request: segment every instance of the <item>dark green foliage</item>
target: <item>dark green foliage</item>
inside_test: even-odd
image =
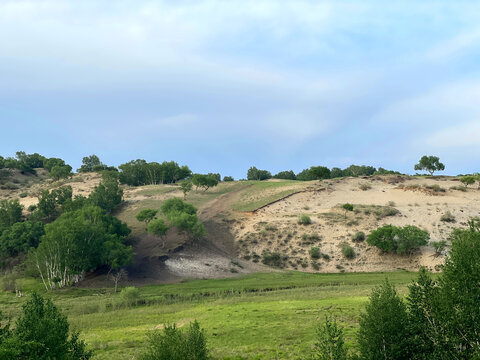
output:
[[[439,161],[439,157],[433,156],[422,156],[422,157],[419,162],[414,166],[414,170],[425,170],[430,173],[431,176],[436,171],[443,171],[445,168],[444,164],[443,164]]]
[[[38,199],[38,203],[36,213],[33,217],[42,220],[49,222],[53,220],[59,216],[64,210],[63,205],[71,206],[72,198],[72,190],[71,186],[63,186],[59,188],[51,190],[50,192],[47,190],[42,190]]]
[[[341,169],[337,167],[333,167],[331,170],[331,178],[336,178],[343,177],[343,173],[342,169]]]
[[[192,181],[188,180],[186,180],[181,182],[180,187],[184,195],[184,200],[186,200],[188,192],[190,192],[191,191],[193,186]]]
[[[309,171],[311,175],[315,177],[315,179],[328,179],[331,177],[331,173],[329,169],[327,167],[321,166],[312,166]]]
[[[342,208],[346,211],[352,211],[354,210],[354,206],[352,204],[346,203],[342,205]]]
[[[123,244],[124,238],[131,232],[126,225],[100,208],[92,205],[78,210],[64,213],[57,219],[45,227],[45,233],[40,244],[36,250],[31,252],[29,259],[30,266],[40,274],[46,288],[64,287],[80,280],[81,275],[85,272],[93,270],[101,266],[106,265],[113,269],[130,263],[132,259],[132,248]]]
[[[282,171],[273,176],[273,178],[279,179],[292,180],[296,180],[296,176],[294,172],[291,170],[287,171]]]
[[[312,221],[309,215],[304,214],[300,216],[298,220],[298,223],[302,225],[309,225],[313,222]]]
[[[72,168],[70,165],[66,165],[60,166],[57,165],[50,169],[50,177],[55,180],[65,179],[71,176],[72,174]]]
[[[343,329],[337,326],[336,319],[325,317],[325,323],[317,328],[317,342],[315,343],[313,359],[316,360],[347,360],[347,352],[343,337]]]
[[[81,172],[91,172],[95,171],[96,170],[94,169],[99,167],[103,169],[103,165],[100,160],[98,156],[94,155],[89,155],[91,156],[83,157],[81,167],[76,171]]]
[[[66,165],[65,161],[63,159],[57,158],[49,158],[45,160],[43,164],[45,169],[49,171],[49,172],[56,166],[62,167]]]
[[[100,184],[94,188],[93,192],[89,195],[89,202],[93,205],[98,206],[106,211],[110,212],[116,209],[122,200],[123,194],[123,190],[119,187],[118,178],[118,173],[114,171],[103,171],[102,174],[102,180]]]
[[[321,252],[319,247],[312,247],[309,251],[309,253],[312,259],[319,259],[321,256]]]
[[[143,209],[136,215],[136,219],[141,222],[145,222],[147,225],[148,227],[148,223],[154,219],[158,211],[159,210],[149,209]]]
[[[119,166],[120,172],[120,181],[121,183],[135,186],[174,183],[187,178],[192,174],[190,169],[186,166],[180,166],[174,161],[159,163],[155,162],[147,163],[145,160],[137,159],[121,165]]]
[[[247,180],[264,180],[272,178],[272,176],[270,172],[266,170],[260,170],[253,166],[254,167],[250,167],[247,172]]]
[[[40,239],[44,234],[44,224],[40,222],[25,221],[16,223],[1,233],[0,240],[0,257],[12,257],[27,251],[32,247],[36,248],[38,246]]]
[[[78,333],[74,333],[69,337],[69,325],[66,316],[60,313],[53,303],[49,299],[45,300],[39,295],[34,293],[31,297],[23,306],[23,313],[17,321],[15,329],[4,336],[4,340],[0,342],[0,357],[4,359],[32,359],[45,360],[54,359],[61,360],[85,360],[91,358],[92,352],[86,349],[85,343],[79,339]]]
[[[377,171],[374,172],[374,175],[401,175],[401,173],[397,171],[389,170],[385,169],[381,167],[379,167]]]
[[[354,249],[350,246],[345,244],[345,245],[342,246],[342,253],[344,257],[348,259],[352,259],[355,258],[356,255]]]
[[[195,185],[197,190],[199,187],[204,189],[204,191],[208,190],[211,187],[217,186],[219,181],[215,176],[210,175],[194,174],[191,181],[193,185]]]
[[[234,181],[234,178],[231,176],[224,176],[223,181],[226,182],[230,182]]]
[[[391,225],[385,225],[373,231],[368,235],[367,240],[368,245],[377,247],[387,253],[395,253],[399,254],[410,253],[416,249],[427,244],[429,238],[429,234],[427,231],[419,229],[418,227],[408,225],[403,227],[398,227]]]
[[[165,247],[165,237],[167,232],[169,228],[165,223],[166,222],[162,219],[153,219],[147,226],[147,230],[148,232],[161,238],[163,242],[162,247]]]
[[[269,266],[281,268],[285,267],[285,264],[288,259],[287,255],[276,252],[274,252],[266,251],[262,253],[262,263]]]
[[[314,180],[316,179],[315,175],[310,172],[310,169],[304,169],[296,175],[296,180],[305,181],[309,181]]]
[[[366,237],[364,232],[360,231],[358,231],[353,235],[352,240],[355,242],[362,242],[364,241]]]
[[[219,182],[221,182],[221,175],[218,173],[209,173],[206,175],[212,177],[217,180],[217,184]]]
[[[434,249],[437,256],[440,256],[443,252],[445,249],[447,244],[446,240],[442,240],[438,241],[431,241],[430,244]]]
[[[363,176],[369,176],[374,174],[376,170],[376,168],[375,167],[362,165],[361,166],[355,165],[350,165],[349,167],[343,170],[342,171],[343,176],[350,176],[354,177]]]
[[[410,338],[408,319],[405,305],[399,297],[394,287],[386,280],[381,286],[373,290],[365,309],[365,311],[360,317],[360,328],[358,334],[358,341],[361,357],[361,359],[370,360],[403,360],[411,358],[411,352],[412,346]]]
[[[9,227],[16,223],[21,221],[23,207],[16,198],[15,200],[0,200],[0,233],[4,227],[5,228]]]
[[[179,232],[188,234],[191,240],[200,239],[206,235],[205,229],[202,223],[199,222],[197,215],[197,210],[193,205],[184,202],[178,198],[170,198],[163,203],[161,207],[162,212],[168,220],[170,225],[177,228]]]
[[[148,349],[140,358],[146,360],[205,360],[209,359],[209,354],[203,330],[196,321],[191,323],[188,329],[184,332],[177,328],[175,324],[171,325],[165,325],[162,331],[154,331],[148,334]]]
[[[455,229],[450,237],[451,245],[449,256],[443,268],[443,273],[440,280],[442,308],[442,319],[446,329],[446,336],[451,356],[463,359],[472,359],[480,356],[480,309],[478,305],[480,301],[480,252],[480,234],[477,220],[470,220],[470,230]]]
[[[171,198],[166,200],[162,203],[161,208],[162,213],[168,216],[169,213],[176,212],[184,212],[191,215],[196,214],[197,210],[194,206],[188,203],[184,202],[179,198]]]
[[[476,177],[471,175],[466,175],[468,176],[463,176],[459,179],[464,185],[468,187],[468,185],[474,184],[476,181]]]

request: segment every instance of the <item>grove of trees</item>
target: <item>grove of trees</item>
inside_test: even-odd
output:
[[[160,163],[154,162],[147,163],[145,160],[137,159],[123,164],[119,166],[120,172],[119,177],[120,183],[135,186],[175,183],[180,180],[186,179],[192,175],[191,170],[186,166],[180,166],[174,161]]]

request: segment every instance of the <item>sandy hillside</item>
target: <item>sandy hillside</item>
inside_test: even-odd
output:
[[[480,190],[472,188],[465,192],[449,189],[460,185],[457,180],[445,178],[433,179],[419,178],[374,177],[365,179],[351,178],[325,181],[316,185],[314,189],[294,195],[254,212],[234,225],[234,231],[239,257],[259,262],[264,251],[276,252],[287,255],[286,267],[306,271],[334,272],[339,271],[376,271],[402,269],[414,270],[423,265],[435,271],[444,260],[442,256],[436,257],[431,246],[424,247],[416,254],[410,256],[386,255],[362,242],[356,243],[352,241],[352,235],[361,230],[366,234],[384,224],[403,225],[415,225],[430,232],[432,241],[447,239],[452,227],[464,227],[469,217],[480,215]],[[329,256],[330,260],[318,260],[314,266],[307,251],[313,246],[319,246],[321,251]],[[346,259],[341,253],[342,244],[348,244],[355,249],[356,257],[352,260]],[[302,214],[308,214],[312,220],[312,225],[298,225],[298,217]],[[355,211],[347,214],[338,206],[345,203],[355,204]],[[440,220],[441,216],[448,212],[454,216],[456,222],[445,222]],[[430,190],[424,186],[436,185],[446,192]],[[395,212],[391,208],[398,210],[398,214],[384,217],[383,213]]]

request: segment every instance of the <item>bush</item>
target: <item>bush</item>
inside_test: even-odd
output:
[[[285,267],[285,263],[288,259],[288,256],[284,254],[283,255],[277,252],[273,252],[265,251],[262,255],[262,263],[269,266],[281,268]]]
[[[302,225],[308,225],[312,223],[310,216],[304,214],[300,216],[298,220],[298,223]]]
[[[139,289],[131,286],[122,289],[120,293],[120,296],[122,300],[125,305],[130,306],[137,305],[138,301],[140,298],[140,293]]]
[[[447,211],[446,213],[441,216],[440,221],[445,222],[447,222],[454,223],[456,220],[454,215],[449,212],[451,211]]]
[[[474,184],[476,180],[476,177],[471,175],[466,175],[468,176],[464,176],[459,179],[467,188],[468,186],[469,185]]]
[[[223,181],[226,182],[230,182],[234,181],[234,178],[231,176],[224,176]]]
[[[364,241],[366,237],[364,232],[360,231],[358,231],[353,235],[352,240],[355,242],[362,242]]]
[[[371,189],[372,187],[371,185],[366,183],[363,183],[359,185],[359,187],[362,191],[366,191]]]
[[[321,252],[319,247],[312,247],[309,251],[309,253],[312,259],[319,259],[321,256]]]
[[[428,243],[429,235],[427,231],[419,229],[418,227],[408,225],[403,227],[398,227],[391,225],[385,225],[373,231],[368,235],[367,240],[368,245],[377,247],[387,253],[395,253],[399,254],[410,253],[414,250]]]
[[[443,252],[445,249],[447,244],[445,240],[440,240],[442,241],[431,241],[430,243],[433,247],[437,256],[440,256]]]
[[[426,185],[425,188],[434,192],[446,192],[446,189],[443,188],[436,184],[432,185]]]
[[[342,252],[343,256],[347,258],[347,259],[351,259],[355,258],[355,254],[356,256],[354,249],[349,245],[343,245],[342,248]]]
[[[184,332],[177,328],[175,324],[171,325],[165,325],[163,331],[154,331],[148,334],[148,350],[140,358],[144,360],[205,360],[209,359],[209,354],[205,338],[204,332],[200,327],[197,321],[191,323],[188,329]]]

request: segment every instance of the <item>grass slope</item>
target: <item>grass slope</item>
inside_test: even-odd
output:
[[[352,347],[352,340],[357,327],[357,319],[372,288],[388,277],[397,287],[401,294],[405,292],[407,284],[416,277],[415,273],[404,272],[382,273],[311,274],[295,272],[261,273],[233,279],[191,281],[179,284],[148,286],[140,288],[139,305],[130,307],[124,305],[119,294],[112,294],[112,289],[68,289],[46,293],[66,313],[74,329],[81,331],[82,336],[95,351],[95,359],[130,359],[138,354],[144,344],[146,332],[155,328],[160,328],[164,323],[175,322],[181,326],[197,319],[205,330],[210,348],[215,359],[233,358],[242,359],[294,359],[307,357],[314,342],[315,328],[325,315],[334,314],[346,329],[347,343]],[[25,298],[15,298],[12,293],[1,292],[0,305],[4,314],[14,317],[18,315]],[[29,292],[33,290],[42,291],[37,281],[23,280],[24,291]]]

